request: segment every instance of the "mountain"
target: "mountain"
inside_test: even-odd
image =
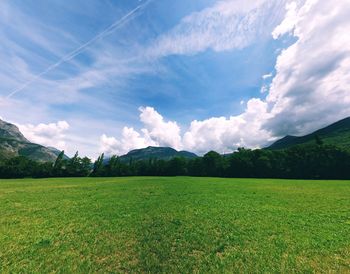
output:
[[[307,135],[299,137],[295,136],[287,136],[277,141],[267,148],[273,150],[285,149],[294,146],[299,145],[310,144],[315,143],[316,137],[317,136],[322,140],[324,144],[328,144],[335,145],[345,148],[350,148],[350,117],[348,117],[319,130]]]
[[[44,162],[49,161],[55,161],[59,152],[55,149],[46,147],[36,144],[32,143],[26,139],[16,126],[10,123],[0,120],[0,160],[7,159],[11,157],[20,156],[24,156],[29,158],[33,160]]]
[[[178,151],[172,148],[168,147],[154,147],[150,146],[146,148],[133,150],[128,153],[127,154],[120,157],[121,161],[127,162],[131,159],[135,161],[138,161],[152,159],[165,160],[169,160],[176,157],[180,157],[190,159],[198,157],[196,154],[186,151]]]

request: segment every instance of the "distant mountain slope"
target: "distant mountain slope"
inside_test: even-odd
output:
[[[153,147],[151,146],[146,148],[133,150],[128,153],[127,154],[120,157],[121,161],[128,161],[131,159],[135,161],[147,160],[149,159],[168,160],[177,157],[181,157],[185,158],[190,159],[198,157],[196,154],[186,151],[178,151],[172,148],[168,147]]]
[[[47,148],[43,146],[36,144],[32,143],[26,139],[16,126],[7,122],[0,120],[0,160],[7,159],[11,157],[20,156],[24,156],[29,158],[33,160],[45,162],[46,161],[54,161],[57,157],[57,150],[52,148]]]
[[[322,141],[326,144],[336,145],[341,147],[350,148],[350,116],[326,127],[304,136],[299,137],[295,136],[287,136],[275,142],[275,143],[268,147],[268,149],[275,150],[288,148],[297,145],[310,144],[315,142],[315,136],[319,136]]]
[[[29,142],[23,135],[19,130],[17,126],[14,125],[4,121],[0,120],[0,138],[5,139],[11,139],[23,142]]]

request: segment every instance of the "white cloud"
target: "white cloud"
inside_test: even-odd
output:
[[[21,92],[10,98],[5,98],[9,93],[25,83],[32,80],[39,72],[44,70],[58,59],[77,47],[80,43],[67,32],[44,23],[40,18],[31,16],[21,11],[21,7],[9,1],[0,1],[0,58],[1,62],[0,71],[0,114],[7,121],[12,121],[19,125],[23,125],[22,129],[26,130],[32,141],[45,145],[49,145],[65,149],[68,155],[73,155],[77,149],[83,155],[95,157],[98,152],[99,138],[101,133],[111,128],[111,124],[98,120],[100,113],[110,112],[114,115],[127,113],[128,102],[120,102],[120,106],[116,107],[115,101],[111,103],[111,93],[117,94],[132,75],[150,71],[144,64],[134,60],[130,60],[135,54],[130,52],[133,45],[128,45],[127,52],[108,41],[101,41],[86,51],[85,55],[90,62],[85,63],[78,60],[71,60],[59,67],[51,74],[38,79]],[[53,138],[51,141],[40,133],[33,132],[37,125],[60,120],[68,120],[71,127],[61,138]],[[86,92],[87,89],[108,86],[108,96],[105,87],[93,92]],[[41,52],[51,53],[42,57]],[[120,12],[118,8],[113,17]],[[67,107],[73,111],[65,111]],[[15,37],[10,33],[16,33]]]
[[[136,131],[132,128],[124,127],[122,133],[122,138],[119,140],[114,137],[109,137],[105,134],[102,135],[100,139],[100,152],[105,154],[109,156],[114,155],[121,155],[125,154],[131,150],[135,149],[144,148],[150,146],[158,146],[158,144],[153,141],[146,136],[142,136]]]
[[[164,121],[164,118],[156,111],[151,107],[147,107],[143,108],[140,108],[140,119],[145,128],[141,129],[141,134],[132,128],[124,127],[122,132],[122,136],[119,140],[113,137],[109,137],[105,134],[100,137],[100,151],[105,153],[108,155],[114,155],[112,154],[120,155],[124,154],[133,149],[143,148],[149,146],[169,146],[178,149],[182,146],[181,142],[180,129],[176,122],[168,121]]]
[[[121,143],[117,139],[113,137],[109,137],[105,134],[103,134],[100,138],[100,150],[101,152],[106,154],[109,155],[117,154],[118,155],[122,153],[121,150]]]
[[[271,138],[268,131],[261,129],[262,122],[269,118],[269,114],[267,112],[267,104],[259,99],[252,99],[247,102],[247,107],[244,113],[238,116],[232,116],[228,118],[222,117],[216,118],[212,118],[202,121],[193,121],[190,126],[189,130],[184,134],[184,147],[189,150],[202,154],[210,150],[214,150],[222,153],[227,152],[231,152],[235,150],[239,147],[243,147],[258,148],[268,140]]]
[[[101,136],[101,150],[110,153],[122,154],[131,149],[153,145],[170,146],[180,149],[187,149],[202,153],[212,149],[222,152],[235,149],[239,146],[256,147],[263,146],[274,136],[281,136],[287,134],[303,134],[350,115],[350,37],[348,33],[350,26],[350,0],[338,1],[300,0],[288,2],[285,20],[271,32],[275,40],[287,34],[296,36],[297,42],[281,52],[276,64],[276,71],[270,86],[263,86],[262,91],[267,93],[266,99],[252,99],[248,101],[246,111],[240,115],[228,117],[215,117],[200,121],[193,121],[183,135],[176,121],[166,121],[157,111],[150,107],[142,108],[140,118],[145,127],[139,131],[125,127],[120,138]],[[276,15],[285,1],[232,1],[219,1],[213,6],[184,18],[177,26],[157,39],[148,53],[158,58],[166,55],[177,54],[194,54],[210,49],[217,51],[242,48],[250,44],[255,39],[262,36],[280,17]],[[142,61],[130,64],[114,52],[109,56],[104,49],[101,54],[94,56],[94,51],[90,51],[93,65],[86,67],[76,67],[75,75],[58,74],[64,77],[59,81],[42,79],[27,91],[36,93],[35,102],[23,92],[21,100],[26,103],[19,105],[13,100],[0,102],[2,114],[5,118],[16,109],[25,109],[29,116],[38,111],[44,111],[51,104],[69,102],[88,102],[94,106],[100,103],[96,97],[90,98],[76,93],[80,90],[104,84],[117,76],[126,79],[129,74],[147,71]],[[2,94],[18,83],[33,77],[28,61],[17,56],[29,56],[33,54],[9,39],[5,39],[5,28],[0,31],[1,46],[12,50],[0,52],[0,56],[3,64],[0,70],[0,79],[3,87]],[[21,128],[26,137],[37,143],[63,148],[66,144],[66,128],[58,123],[53,124],[25,125]],[[33,42],[58,56],[67,49],[63,44],[71,40],[60,33],[60,40],[66,42],[57,46],[55,41],[48,41],[46,37],[47,29],[33,36]],[[11,24],[14,17],[9,9],[0,9],[3,20],[8,20],[7,25]],[[27,30],[23,24],[13,27],[24,36]],[[30,22],[31,29],[41,29],[35,22]],[[44,110],[37,110],[39,99],[41,105]],[[42,67],[47,60],[38,59]],[[24,116],[20,110],[16,117]],[[264,80],[273,75],[264,75]],[[31,111],[22,105],[31,106]]]
[[[227,117],[215,117],[201,121],[193,121],[181,138],[180,131],[174,122],[169,123],[174,126],[174,142],[184,149],[191,150],[198,153],[204,153],[211,149],[221,152],[231,151],[241,146],[252,147],[259,147],[265,145],[274,138],[289,134],[305,134],[350,115],[350,37],[348,33],[350,26],[350,19],[349,15],[350,5],[350,0],[339,1],[336,5],[332,1],[308,0],[288,4],[286,18],[272,33],[273,37],[277,38],[289,33],[297,38],[296,42],[281,52],[276,63],[276,74],[270,86],[262,88],[268,93],[266,99],[252,99],[247,102],[247,109],[240,115]],[[152,140],[167,133],[162,116],[153,109],[149,108],[149,113],[143,121],[149,126],[155,125],[152,129],[155,135],[148,134],[148,130],[142,130],[142,138],[148,137]],[[178,52],[182,52],[181,48]]]
[[[154,140],[158,145],[163,146],[168,146],[172,147],[176,149],[181,149],[181,143],[180,128],[176,122],[170,121],[166,122],[162,116],[156,111],[151,107],[144,108],[140,108],[141,113],[140,115],[140,119],[143,123],[146,128],[142,130],[144,134],[149,139]]]
[[[297,3],[293,1],[294,2],[287,3],[286,8],[287,12],[285,17],[281,24],[280,24],[276,27],[272,33],[273,39],[277,39],[282,35],[293,31],[298,19],[297,8]]]
[[[262,94],[267,92],[269,88],[267,85],[263,85],[260,90],[260,94],[261,92]]]
[[[259,99],[252,99],[247,102],[246,111],[241,115],[228,118],[222,117],[216,118],[212,118],[202,121],[193,121],[188,129],[184,134],[182,139],[179,127],[176,122],[168,121],[167,123],[164,119],[157,111],[150,107],[140,108],[141,113],[140,118],[146,128],[142,129],[140,133],[131,128],[124,127],[121,140],[103,135],[101,137],[101,151],[109,155],[114,154],[120,155],[126,153],[131,149],[142,148],[149,146],[169,146],[178,149],[184,149],[193,151],[202,154],[210,150],[215,150],[221,152],[227,152],[232,151],[240,147],[259,147],[260,144],[270,139],[269,133],[261,127],[262,122],[269,118],[267,111],[267,104]]]
[[[69,124],[65,121],[60,121],[56,123],[43,124],[43,123],[37,125],[27,124],[22,125],[17,123],[17,125],[22,133],[29,141],[46,146],[54,147],[61,150],[66,150],[66,137],[65,132],[70,128]]]
[[[265,80],[270,78],[274,75],[271,73],[267,74],[266,74],[262,76],[262,79]]]
[[[276,66],[276,75],[273,80],[266,101],[269,105],[272,117],[264,126],[276,135],[293,134],[304,134],[350,115],[350,37],[348,33],[350,26],[349,12],[350,8],[350,1],[346,0],[337,2],[308,0],[296,10],[289,13],[281,25],[277,27],[273,33],[276,38],[294,28],[293,34],[298,39],[294,44],[283,51],[278,58]],[[286,21],[293,22],[287,24]]]
[[[149,50],[149,55],[158,57],[175,54],[195,54],[210,49],[217,51],[221,51],[244,48],[249,45],[258,37],[269,35],[269,28],[276,24],[278,20],[279,12],[285,1],[249,0],[243,2],[234,0],[218,1],[214,6],[205,9],[199,12],[193,13],[182,19],[180,23],[167,33],[159,37]]]

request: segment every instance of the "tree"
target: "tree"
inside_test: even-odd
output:
[[[323,144],[323,142],[319,135],[316,134],[314,137],[315,139],[315,141],[318,146],[322,146]]]
[[[7,160],[1,165],[0,166],[0,177],[3,178],[20,178],[31,177],[37,167],[37,163],[27,158],[22,156],[17,156],[19,157],[14,157]]]
[[[168,162],[168,166],[167,168],[166,175],[171,176],[180,176],[187,175],[186,162],[187,161],[183,158],[175,157]]]
[[[202,158],[198,157],[190,160],[187,165],[188,167],[188,175],[193,176],[204,176],[205,174],[205,169],[204,167]]]
[[[242,148],[239,148],[237,152],[234,153],[229,157],[228,162],[228,169],[227,173],[229,177],[255,177],[256,170],[254,164],[254,153],[250,150]]]
[[[94,164],[93,171],[91,175],[92,176],[96,177],[99,176],[103,176],[104,174],[104,154],[102,153],[95,162]]]
[[[216,176],[221,176],[219,175],[223,173],[224,166],[223,168],[223,161],[222,156],[218,153],[214,151],[211,151],[204,155],[203,159],[204,175],[207,176],[215,177]]]
[[[80,158],[77,151],[73,158],[66,160],[66,171],[64,175],[66,177],[83,177],[89,175],[91,171],[91,161],[88,157]]]
[[[53,164],[52,175],[55,177],[62,177],[65,172],[66,167],[64,159],[64,151],[61,151],[57,158],[56,159],[54,165]]]

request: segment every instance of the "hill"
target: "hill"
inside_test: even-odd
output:
[[[0,160],[6,159],[17,156],[24,156],[36,161],[46,162],[51,161],[55,161],[59,152],[58,150],[53,148],[49,148],[36,144],[32,143],[26,139],[16,126],[10,123],[0,120]]]
[[[121,160],[125,162],[130,160],[131,159],[135,161],[139,161],[151,159],[165,160],[169,160],[176,157],[180,157],[190,159],[198,157],[196,154],[186,151],[178,151],[172,148],[168,147],[154,147],[150,146],[146,148],[133,150],[128,153],[127,154],[120,157]]]
[[[298,145],[302,145],[314,143],[317,136],[322,140],[324,144],[336,145],[340,147],[346,148],[350,148],[350,117],[348,117],[319,130],[307,135],[298,137],[299,136],[287,136],[277,141],[267,148],[273,150],[285,149],[294,146]]]

